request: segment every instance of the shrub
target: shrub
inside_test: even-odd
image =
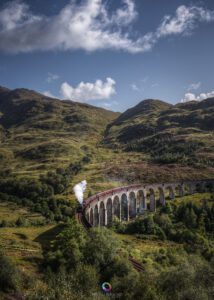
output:
[[[19,287],[20,281],[20,275],[17,269],[16,268],[12,263],[10,259],[0,254],[0,290],[4,292],[15,291],[17,291]]]

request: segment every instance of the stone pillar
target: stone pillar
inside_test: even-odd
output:
[[[165,196],[163,191],[159,191],[160,197],[160,203],[161,205],[165,205]]]
[[[107,210],[108,209],[104,208],[105,222],[104,221],[105,225],[106,227],[107,225]]]
[[[150,211],[152,212],[156,210],[156,202],[155,195],[153,194],[151,195],[150,196]]]
[[[129,201],[127,201],[127,221],[129,221]]]
[[[119,219],[121,223],[121,202],[119,202]]]

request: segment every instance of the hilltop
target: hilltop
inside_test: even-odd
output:
[[[141,102],[136,106],[126,111],[110,124],[109,124],[105,133],[104,144],[112,148],[119,148],[125,151],[136,151],[148,154],[151,161],[164,164],[173,163],[184,164],[193,166],[200,164],[209,167],[214,165],[214,158],[213,154],[214,146],[213,134],[214,126],[214,98],[210,98],[200,102],[194,101],[172,105],[159,100],[145,100]]]

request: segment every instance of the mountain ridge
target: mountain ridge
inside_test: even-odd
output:
[[[140,165],[148,164],[152,174],[147,173],[151,182],[152,175],[156,179],[157,170],[167,169],[168,175],[163,175],[169,180],[173,175],[170,170],[171,165],[186,172],[191,169],[193,174],[203,171],[199,168],[204,167],[203,174],[210,176],[214,163],[213,125],[214,115],[213,109],[214,99],[208,99],[201,102],[181,103],[174,105],[155,99],[146,99],[121,114],[87,104],[66,100],[54,99],[26,89],[19,89],[11,90],[0,87],[0,158],[1,170],[8,170],[17,176],[25,176],[36,177],[49,171],[59,168],[67,168],[69,164],[75,164],[87,157],[92,157],[91,169],[97,172],[96,179],[104,182],[113,176],[120,181],[124,176],[128,180],[136,181],[143,177],[147,181],[146,175],[137,170]],[[134,169],[132,180],[127,169]],[[118,168],[118,163],[122,160],[127,162]],[[176,177],[184,177],[179,172]]]

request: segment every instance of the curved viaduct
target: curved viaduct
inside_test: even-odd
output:
[[[165,205],[167,199],[173,200],[177,197],[179,197],[192,194],[196,192],[203,192],[210,191],[214,186],[214,179],[210,179],[208,180],[200,180],[171,183],[149,184],[139,184],[126,186],[112,189],[95,195],[90,197],[85,200],[85,208],[84,210],[86,218],[92,226],[105,226],[110,225],[114,215],[121,221],[128,221],[143,213],[145,211],[155,211],[157,205]]]

